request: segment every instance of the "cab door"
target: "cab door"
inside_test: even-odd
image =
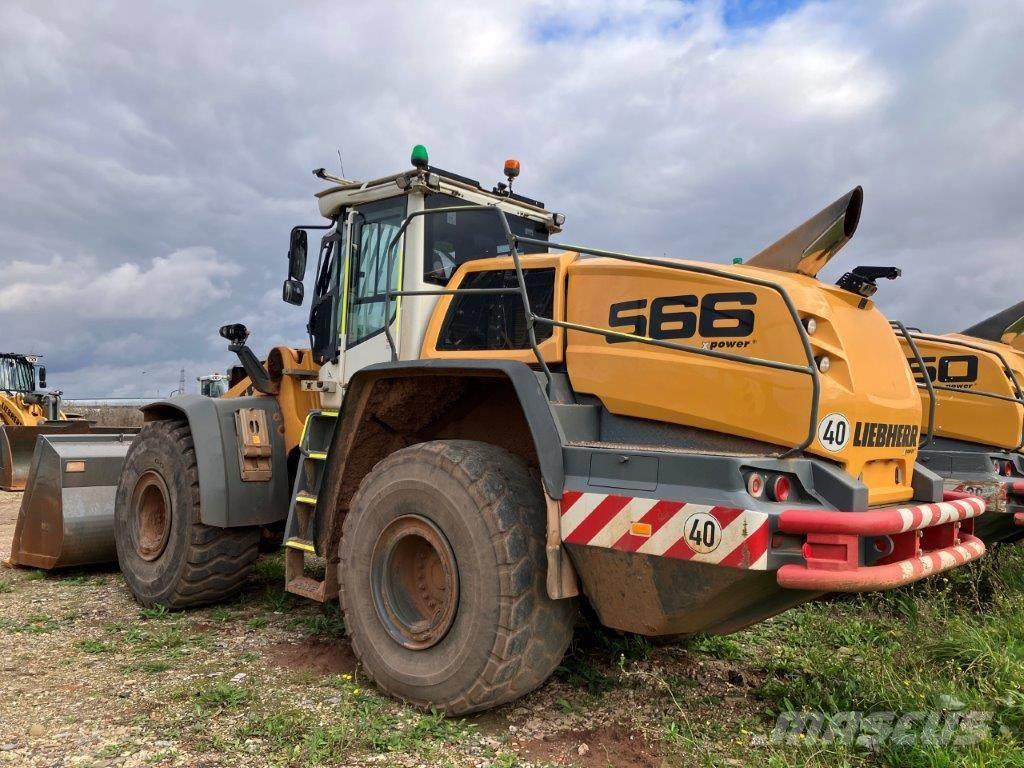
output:
[[[343,362],[342,381],[347,382],[357,372],[368,365],[391,360],[391,350],[385,334],[385,325],[389,325],[393,336],[396,332],[398,300],[385,301],[385,293],[388,283],[392,290],[400,290],[403,274],[403,250],[400,242],[390,263],[390,284],[388,280],[389,257],[388,249],[406,216],[408,199],[404,196],[359,205],[351,214],[351,245],[342,278],[345,286],[341,315],[340,336]]]
[[[322,238],[307,329],[314,360],[322,366],[340,363],[340,339],[338,318],[344,287],[341,275],[347,262],[349,219],[339,220],[335,227]]]

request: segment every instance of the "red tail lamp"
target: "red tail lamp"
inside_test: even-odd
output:
[[[785,502],[789,500],[792,492],[792,484],[788,477],[784,475],[777,475],[772,482],[771,491],[771,496],[774,501],[779,502]]]
[[[764,494],[765,486],[765,482],[764,478],[760,473],[753,472],[748,475],[746,485],[749,495],[755,498],[759,498]]]

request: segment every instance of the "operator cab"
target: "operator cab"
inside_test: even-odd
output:
[[[36,391],[36,364],[39,359],[35,356],[16,354],[0,354],[0,390],[15,393],[27,394]],[[40,388],[46,388],[46,378],[45,367],[40,366],[38,370]]]
[[[214,398],[218,398],[224,395],[228,390],[228,380],[225,375],[218,373],[208,374],[197,379],[201,395],[207,397]]]
[[[308,330],[314,359],[322,366],[320,390],[329,394],[364,366],[393,359],[384,325],[388,325],[400,359],[417,358],[433,308],[459,267],[469,261],[508,255],[509,245],[500,219],[487,211],[446,211],[431,215],[427,212],[454,207],[489,205],[504,211],[512,234],[543,241],[560,230],[565,216],[547,211],[543,203],[512,192],[512,185],[519,169],[517,161],[507,161],[504,171],[508,180],[487,191],[476,181],[429,165],[425,149],[418,145],[412,153],[413,170],[362,183],[345,180],[318,169],[314,174],[337,185],[317,194],[320,212],[331,224],[293,228],[289,253],[289,276],[284,285],[283,300],[296,305],[302,305],[307,288],[311,294]],[[311,230],[324,230],[311,280],[305,285],[307,233]],[[545,246],[522,244],[521,253],[546,253]],[[414,292],[437,291],[435,295],[395,296],[396,291]],[[402,237],[396,238],[411,215]]]

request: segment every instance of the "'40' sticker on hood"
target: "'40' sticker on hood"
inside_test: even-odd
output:
[[[817,429],[817,438],[822,447],[831,452],[840,452],[846,447],[850,439],[851,433],[850,424],[847,418],[842,413],[831,413],[822,418]]]

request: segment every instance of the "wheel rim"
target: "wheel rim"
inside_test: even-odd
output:
[[[144,560],[153,561],[161,555],[169,540],[171,524],[171,506],[166,485],[162,477],[151,469],[142,475],[136,485],[132,500],[132,508],[135,512],[135,548],[138,555]]]
[[[456,613],[459,595],[458,571],[455,557],[445,536],[432,522],[418,515],[405,515],[391,522],[378,537],[371,558],[371,589],[376,610],[382,624],[391,637],[402,646],[417,650],[429,648],[441,641],[452,626]]]

